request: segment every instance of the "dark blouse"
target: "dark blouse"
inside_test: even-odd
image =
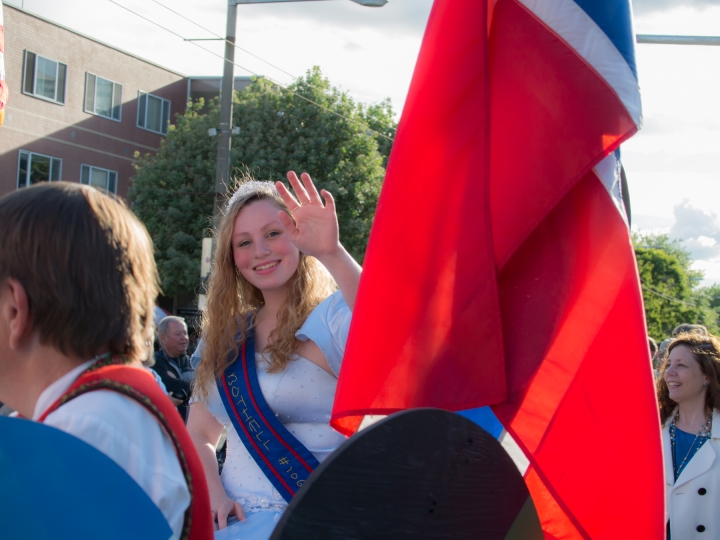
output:
[[[691,460],[694,455],[708,439],[705,437],[697,437],[696,434],[691,434],[675,428],[675,447],[673,455],[673,469],[675,472],[675,482],[683,470]]]

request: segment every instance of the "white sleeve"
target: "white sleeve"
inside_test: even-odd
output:
[[[316,307],[296,334],[297,338],[302,341],[311,340],[320,348],[327,360],[329,366],[335,375],[339,375],[352,317],[352,313],[339,290],[327,298]]]
[[[197,368],[202,358],[202,356],[205,347],[203,337],[198,342],[197,346],[190,359],[190,363],[194,371],[198,369]]]
[[[144,370],[145,369],[152,374],[155,380],[166,395],[168,393],[165,385],[157,372],[151,368],[144,366]]]

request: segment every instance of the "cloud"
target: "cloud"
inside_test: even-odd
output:
[[[703,175],[713,182],[720,180],[720,156],[717,151],[704,151],[696,148],[702,144],[707,144],[708,141],[695,137],[688,142],[699,141],[694,149],[688,148],[687,140],[672,141],[671,139],[653,140],[644,139],[656,147],[651,151],[635,151],[632,155],[628,152],[623,153],[623,161],[626,166],[629,180],[632,182],[631,170],[637,170],[649,173],[665,173],[670,171],[676,175],[677,184],[675,188],[675,193],[682,193],[686,186],[682,183],[688,175]],[[706,189],[713,189],[712,196],[716,196],[715,186],[709,185]],[[633,195],[631,183],[631,195]],[[714,142],[717,139],[710,139]]]
[[[369,29],[387,33],[402,34],[414,36],[423,34],[432,5],[432,0],[391,0],[381,8],[364,7],[347,0],[332,2],[296,2],[277,4],[238,6],[238,16],[246,19],[261,18],[273,18],[281,20],[306,21],[318,25],[349,30]],[[297,38],[302,39],[301,35]]]
[[[643,117],[642,131],[640,133],[644,136],[671,135],[676,134],[680,131],[690,131],[694,132],[705,131],[718,131],[720,128],[720,118],[709,114],[688,115],[686,110],[658,111],[656,107],[650,114]],[[679,99],[676,92],[660,105],[666,105],[667,101]],[[707,85],[707,78],[705,78],[705,82]]]
[[[423,34],[432,5],[434,0],[391,0],[381,8],[364,7],[348,0],[340,0],[331,2],[300,1],[284,3],[254,4],[239,5],[237,9],[238,29],[244,24],[271,20],[277,25],[283,26],[289,24],[295,27],[297,23],[306,23],[309,32],[318,26],[349,31],[363,29],[375,30],[388,35],[403,35],[418,36]],[[141,0],[121,0],[123,5],[145,16],[152,18],[177,31],[188,29],[199,37],[204,37],[204,33],[190,23],[161,6],[165,6],[221,35],[225,34],[227,3],[220,0],[208,0],[204,2],[193,0],[163,0],[154,4]],[[67,24],[78,15],[97,17],[111,9],[116,13],[126,13],[116,6],[105,6],[87,14],[83,0],[65,0],[61,3],[54,0],[24,0],[26,9],[75,28],[75,24]],[[21,0],[5,0],[8,4],[20,6]],[[300,31],[294,38],[302,41],[304,35]]]
[[[688,239],[683,242],[684,247],[689,250],[694,260],[708,261],[716,259],[720,256],[720,246],[715,239],[703,236],[700,237]]]
[[[680,7],[690,7],[701,10],[708,7],[712,7],[720,5],[719,0],[635,0],[633,3],[633,10],[635,15],[645,15],[657,12],[665,11]]]
[[[349,41],[344,45],[343,50],[351,52],[360,51],[364,50],[364,47],[355,42]]]
[[[683,240],[684,245],[690,252],[693,258],[697,260],[710,260],[720,257],[720,222],[716,213],[711,211],[707,212],[691,205],[689,201],[685,200],[674,207],[675,222],[670,229],[670,236]]]
[[[671,218],[664,216],[660,216],[648,214],[632,213],[632,224],[633,230],[644,231],[649,230],[657,234],[667,234],[674,222]]]
[[[720,259],[714,259],[710,260],[697,260],[693,262],[692,269],[702,271],[705,276],[700,284],[702,286],[710,286],[714,284],[720,283]]]
[[[706,212],[701,209],[692,206],[687,199],[674,207],[675,222],[671,229],[671,234],[679,238],[696,238],[703,236],[714,238],[718,233],[720,228],[718,222],[717,214],[713,212]]]

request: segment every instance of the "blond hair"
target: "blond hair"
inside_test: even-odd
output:
[[[158,279],[151,240],[144,226],[124,205],[89,186],[63,182],[53,182],[27,187],[4,196],[0,201],[0,283],[9,277],[22,283],[29,300],[33,329],[38,332],[40,343],[50,345],[64,354],[87,359],[106,351],[143,360],[148,356],[148,342],[152,342],[154,304],[158,291]]]
[[[244,278],[235,266],[232,245],[232,235],[235,222],[242,209],[252,203],[262,200],[268,200],[292,217],[287,207],[272,183],[251,180],[241,183],[229,202],[217,228],[215,252],[208,288],[207,301],[202,317],[202,333],[204,348],[196,376],[196,388],[202,398],[206,398],[209,387],[236,358],[239,346],[245,341],[248,330],[254,326],[256,312],[264,304],[262,292]],[[297,268],[288,283],[286,300],[278,312],[277,325],[270,334],[267,347],[263,352],[268,353],[270,360],[269,372],[274,373],[285,369],[299,343],[295,335],[315,307],[337,288],[328,272],[316,259],[301,252]]]

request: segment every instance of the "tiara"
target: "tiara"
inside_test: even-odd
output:
[[[241,184],[229,200],[225,208],[226,212],[230,210],[238,201],[247,199],[249,197],[256,194],[264,194],[273,197],[280,198],[280,195],[273,182],[267,181],[249,180]]]

